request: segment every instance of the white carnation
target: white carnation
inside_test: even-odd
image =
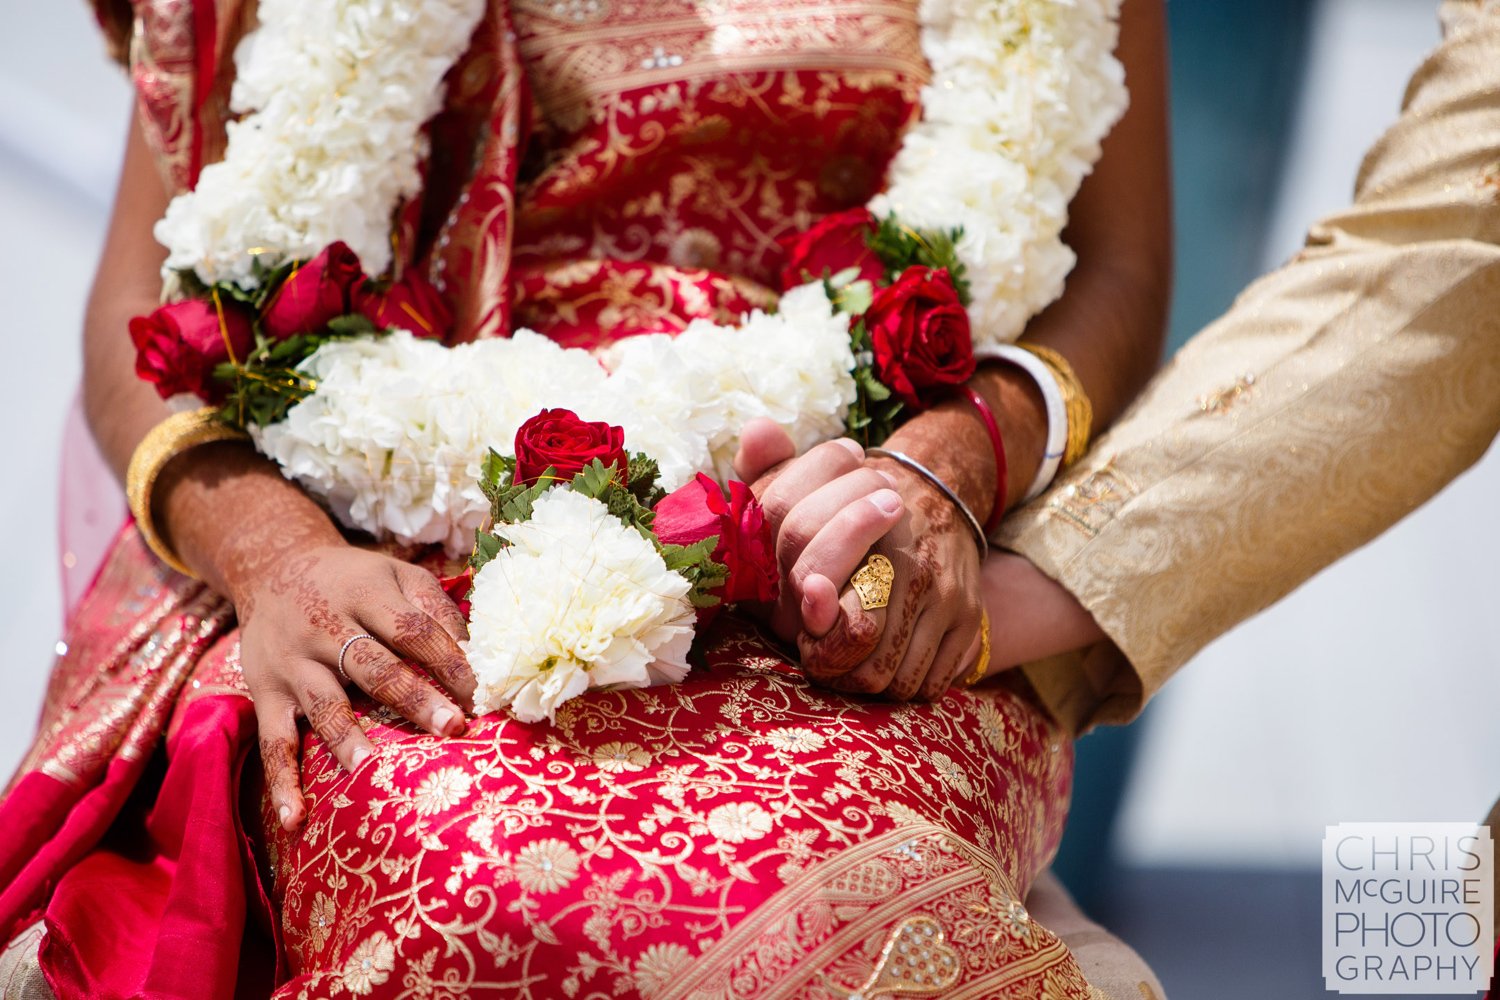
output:
[[[317,391],[290,409],[282,422],[251,430],[258,448],[329,508],[343,524],[407,543],[442,543],[451,555],[469,552],[476,529],[484,525],[490,507],[479,486],[483,463],[491,447],[509,455],[518,426],[545,406],[583,406],[600,394],[607,375],[585,352],[568,350],[532,332],[520,331],[514,339],[485,341],[449,348],[400,330],[386,337],[339,340],[324,345],[300,366],[317,384]]]
[[[253,264],[312,257],[332,242],[343,240],[359,255],[367,273],[380,275],[390,263],[389,227],[398,204],[420,190],[419,162],[428,154],[423,124],[443,107],[443,77],[464,50],[485,8],[484,0],[344,0],[310,3],[305,0],[261,0],[257,12],[259,27],[244,38],[235,54],[237,72],[229,107],[244,117],[228,124],[225,159],[202,169],[195,189],[174,198],[154,234],[169,251],[163,273],[192,268],[204,283],[229,282],[254,286]]]
[[[665,335],[631,338],[619,345],[612,356],[613,379],[659,389],[645,398],[652,404],[679,407],[678,426],[691,428],[695,457],[703,470],[722,482],[733,477],[733,459],[743,425],[753,418],[769,418],[785,428],[800,451],[843,433],[846,414],[856,395],[848,315],[835,311],[821,283],[810,283],[785,293],[776,314],[753,310],[738,327],[720,326],[705,320],[695,321],[674,338]],[[670,402],[665,398],[675,392],[681,397]]]
[[[610,372],[586,350],[566,349],[531,331],[449,348],[400,330],[385,337],[339,340],[323,345],[299,367],[318,387],[274,425],[250,428],[257,447],[331,510],[342,524],[405,543],[441,543],[455,557],[470,551],[475,530],[485,524],[490,507],[478,484],[489,450],[512,456],[519,425],[545,408],[567,408],[585,420],[610,422],[624,429],[627,448],[657,460],[664,489],[676,489],[701,471],[727,482],[743,425],[752,418],[768,417],[787,429],[800,451],[840,434],[855,393],[847,315],[835,313],[820,283],[789,291],[778,314],[751,313],[740,328],[695,322],[680,336],[655,335],[629,338],[609,353]]]
[[[976,345],[1015,340],[1026,322],[1059,295],[1076,258],[1061,239],[1069,203],[1099,155],[1101,141],[1127,106],[1122,67],[1114,56],[1120,0],[1082,0],[1040,4],[1022,0],[920,0],[921,42],[933,73],[922,95],[923,119],[908,131],[888,173],[888,189],[868,205],[877,216],[896,215],[905,225],[930,230],[964,229],[956,251],[966,267],[972,295],[969,309]]]
[[[686,660],[696,616],[687,596],[690,586],[681,575],[668,569],[651,543],[610,514],[602,503],[567,489],[552,489],[536,501],[530,521],[494,527],[495,533],[511,543],[476,574],[471,600],[470,638],[464,647],[476,679],[475,710],[482,713],[506,707],[521,721],[553,720],[559,705],[589,689],[631,688],[680,681],[689,672]]]

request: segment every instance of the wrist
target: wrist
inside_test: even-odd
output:
[[[263,577],[292,555],[320,545],[345,544],[343,536],[324,511],[272,465],[244,443],[224,442],[200,446],[174,458],[162,471],[152,500],[156,523],[180,558],[211,586],[239,606],[246,605]]]
[[[1005,506],[1007,510],[1021,504],[1042,463],[1048,431],[1048,421],[1045,401],[1033,378],[1015,367],[1002,364],[984,364],[970,383],[989,401],[1003,439],[1008,470]]]

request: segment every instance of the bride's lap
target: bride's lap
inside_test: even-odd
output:
[[[827,986],[848,990],[920,968],[895,964],[908,943],[923,946],[934,981],[976,986],[1034,974],[1058,989],[1072,984],[1072,962],[1050,934],[1028,920],[1019,901],[1060,837],[1071,774],[1071,748],[1037,709],[1012,692],[951,693],[939,703],[903,706],[854,700],[813,689],[750,628],[730,626],[710,648],[707,665],[677,687],[587,695],[563,707],[554,725],[525,725],[499,716],[476,720],[462,738],[444,740],[421,733],[365,702],[363,721],[379,752],[350,775],[312,738],[303,745],[309,820],[297,835],[283,834],[267,806],[261,811],[293,979],[277,996],[439,996],[443,995],[707,997],[828,995]]]

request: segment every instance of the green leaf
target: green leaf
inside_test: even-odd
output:
[[[606,465],[596,458],[574,475],[568,488],[594,499],[603,499],[606,492],[612,485],[618,485],[616,481],[616,471],[613,465]],[[555,470],[549,468],[547,474],[556,476]]]
[[[482,463],[480,481],[482,488],[487,487],[497,490],[508,484],[513,478],[515,466],[515,460],[490,449]]]
[[[476,572],[493,559],[506,547],[506,541],[490,532],[476,529],[474,548],[468,563]]]
[[[861,315],[869,309],[873,301],[874,286],[869,280],[859,280],[848,284],[839,289],[833,301],[837,310],[850,314]]]
[[[627,465],[628,490],[643,506],[652,507],[665,495],[665,491],[658,485],[660,470],[656,461],[642,453],[635,453],[630,456]]]
[[[535,501],[553,485],[552,481],[544,477],[534,484],[528,485],[511,485],[501,490],[492,503],[492,511],[493,521],[506,523],[521,523],[531,519]]]
[[[367,317],[356,312],[331,319],[328,324],[328,329],[331,334],[340,337],[353,337],[377,333],[378,327]]]
[[[666,567],[685,578],[690,584],[689,598],[694,607],[708,607],[719,603],[719,599],[710,592],[722,586],[728,580],[728,567],[713,560],[712,554],[718,543],[718,535],[713,535],[689,546],[657,544]]]

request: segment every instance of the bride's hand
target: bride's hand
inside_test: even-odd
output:
[[[844,589],[831,616],[831,627],[820,633],[809,620],[797,640],[802,663],[810,679],[842,691],[880,695],[899,700],[937,698],[969,670],[979,652],[982,615],[979,552],[971,532],[950,500],[922,477],[889,460],[875,459],[871,463],[896,478],[906,515],[868,551],[889,558],[894,572],[888,606],[865,611],[855,590]],[[865,561],[863,552],[855,566]]]
[[[774,529],[783,586],[770,620],[773,630],[785,640],[796,639],[809,677],[836,688],[898,698],[935,697],[956,679],[977,654],[980,616],[977,551],[973,539],[949,501],[918,476],[889,461],[867,462],[860,447],[848,440],[825,443],[794,460],[792,442],[768,420],[746,425],[736,465],[739,476],[752,484]],[[872,550],[891,559],[896,575],[889,608],[865,612],[852,590],[839,594]]]
[[[241,624],[241,661],[259,723],[261,751],[271,797],[283,825],[290,829],[300,823],[304,812],[297,756],[297,718],[302,715],[345,768],[356,769],[374,749],[356,720],[343,679],[337,674],[341,651],[347,680],[381,703],[437,736],[457,736],[466,728],[462,704],[470,704],[475,682],[458,642],[468,637],[464,619],[430,573],[384,555],[339,543],[297,552],[274,565],[235,601]],[[423,667],[425,674],[406,664],[403,659]]]
[[[773,530],[781,586],[768,621],[776,636],[791,642],[808,626],[827,631],[838,612],[838,589],[860,565],[870,547],[899,523],[904,510],[894,477],[865,465],[863,448],[848,438],[825,442],[797,458],[791,438],[770,420],[755,420],[743,428],[735,473],[753,489]]]
[[[400,560],[349,545],[324,512],[264,459],[238,445],[206,445],[169,464],[157,489],[161,518],[179,555],[235,606],[241,633],[241,664],[259,724],[261,753],[271,800],[285,829],[296,829],[306,815],[299,773],[297,718],[304,717],[345,768],[356,768],[374,750],[356,719],[338,669],[341,652],[347,681],[434,735],[461,734],[476,682],[458,643],[468,636],[462,615],[429,572]]]

